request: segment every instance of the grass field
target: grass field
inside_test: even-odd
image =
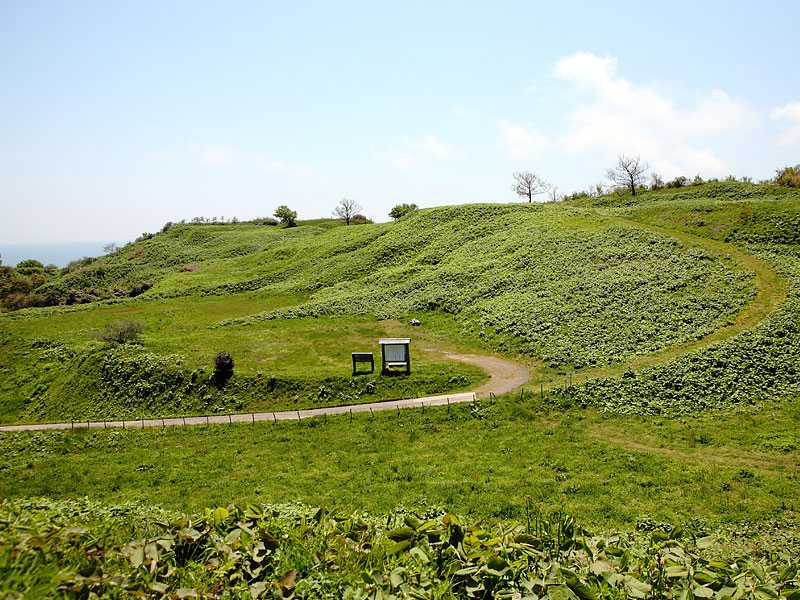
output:
[[[800,507],[800,435],[794,425],[800,415],[800,403],[781,404],[753,413],[700,415],[689,419],[608,416],[591,411],[542,412],[535,397],[521,402],[508,399],[495,405],[467,406],[376,415],[318,419],[309,422],[114,431],[20,433],[3,435],[3,454],[11,459],[0,473],[1,488],[23,496],[84,497],[107,501],[139,499],[168,508],[191,511],[232,501],[270,503],[300,501],[311,505],[382,513],[401,505],[415,509],[435,505],[464,514],[494,518],[521,518],[527,496],[548,508],[562,506],[594,530],[631,527],[644,516],[673,523],[698,519],[714,524],[764,518]]]

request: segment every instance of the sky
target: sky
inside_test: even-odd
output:
[[[505,2],[212,2],[170,0],[119,2],[0,0],[0,244],[128,240],[172,222],[199,216],[241,220],[271,215],[283,203],[305,218],[328,217],[341,198],[353,198],[375,221],[386,221],[393,205],[406,202],[426,207],[448,204],[519,201],[510,189],[512,172],[530,170],[566,194],[598,184],[619,155],[638,156],[665,180],[679,176],[771,178],[777,168],[800,163],[799,1],[751,2]]]

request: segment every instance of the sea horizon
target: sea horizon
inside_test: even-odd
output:
[[[103,247],[107,245],[108,241],[96,241],[82,242],[39,243],[0,243],[0,257],[3,266],[15,266],[21,261],[31,259],[37,260],[44,265],[53,264],[60,268],[66,267],[69,262],[86,257],[97,257],[105,254]],[[121,246],[125,243],[117,243]]]

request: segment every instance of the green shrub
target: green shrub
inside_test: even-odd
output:
[[[134,341],[139,335],[144,326],[142,321],[133,318],[130,318],[107,324],[105,329],[95,332],[94,337],[105,342],[114,342],[122,344]]]
[[[44,269],[44,265],[40,262],[36,260],[32,259],[27,259],[29,260],[24,260],[18,263],[16,268],[18,273],[22,275],[29,275],[35,273],[42,273]]]
[[[403,203],[393,207],[389,214],[390,217],[394,219],[398,219],[411,213],[417,210],[418,206],[415,204],[411,204]]]
[[[800,188],[800,164],[793,167],[787,166],[782,169],[776,171],[776,176],[773,182],[779,185],[790,187]]]
[[[677,188],[681,188],[687,186],[689,182],[688,178],[684,176],[679,176],[674,179],[666,183],[664,187],[668,189]]]

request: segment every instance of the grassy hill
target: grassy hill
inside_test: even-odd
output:
[[[483,372],[424,349],[494,354],[524,363],[533,377],[525,390],[470,406],[305,422],[145,430],[0,434],[0,447],[7,460],[0,472],[0,485],[9,497],[84,497],[111,504],[137,499],[169,509],[191,512],[214,506],[303,502],[386,520],[387,512],[439,518],[451,511],[494,528],[523,527],[534,503],[543,513],[574,514],[587,529],[650,532],[683,523],[693,535],[728,536],[718,552],[746,574],[735,581],[758,580],[745,554],[766,558],[770,575],[754,583],[762,597],[796,597],[792,557],[800,532],[793,515],[800,502],[800,436],[797,425],[800,391],[800,192],[786,188],[729,182],[544,205],[474,205],[423,210],[394,223],[345,227],[324,221],[286,230],[257,224],[177,225],[45,284],[70,289],[80,285],[126,288],[147,280],[149,287],[139,295],[79,305],[31,309],[0,315],[0,421],[9,422],[300,408],[467,389],[484,379]],[[412,336],[412,376],[350,376],[349,351],[377,351],[378,336]],[[146,324],[137,344],[102,344],[91,336],[106,324],[129,316]],[[365,553],[385,575],[422,557],[407,545],[389,556]],[[211,379],[213,356],[224,349],[237,360],[233,378],[222,387]],[[642,554],[650,586],[656,587],[660,550]],[[305,544],[324,543],[296,517]],[[696,593],[721,595],[728,584],[721,580]],[[550,581],[565,598],[577,593],[560,579]],[[465,597],[465,589],[442,584],[441,594]],[[590,576],[564,555],[562,566]],[[623,580],[607,597],[626,597]],[[400,594],[385,578],[383,592]],[[407,325],[412,316],[423,321],[420,329]],[[565,387],[565,374],[572,371],[574,384]],[[313,583],[313,567],[302,575]]]
[[[380,335],[415,335],[416,348],[463,349],[521,357],[544,382],[571,370],[587,376],[614,372],[630,362],[695,341],[735,322],[758,294],[758,274],[725,246],[711,247],[688,236],[650,228],[591,207],[565,205],[474,205],[421,210],[395,223],[327,228],[318,223],[287,229],[255,224],[174,225],[44,285],[50,289],[120,289],[146,281],[148,288],[135,298],[113,299],[86,305],[25,310],[3,316],[3,421],[158,416],[188,412],[290,408],[465,389],[482,379],[477,370],[422,352],[411,380],[385,377],[363,382],[348,376],[349,352],[373,347]],[[140,345],[117,349],[93,342],[92,333],[122,316],[140,318],[146,326]],[[237,362],[236,376],[224,390],[209,384],[207,368],[218,351],[229,351]],[[422,331],[402,326],[411,316],[424,320]]]

